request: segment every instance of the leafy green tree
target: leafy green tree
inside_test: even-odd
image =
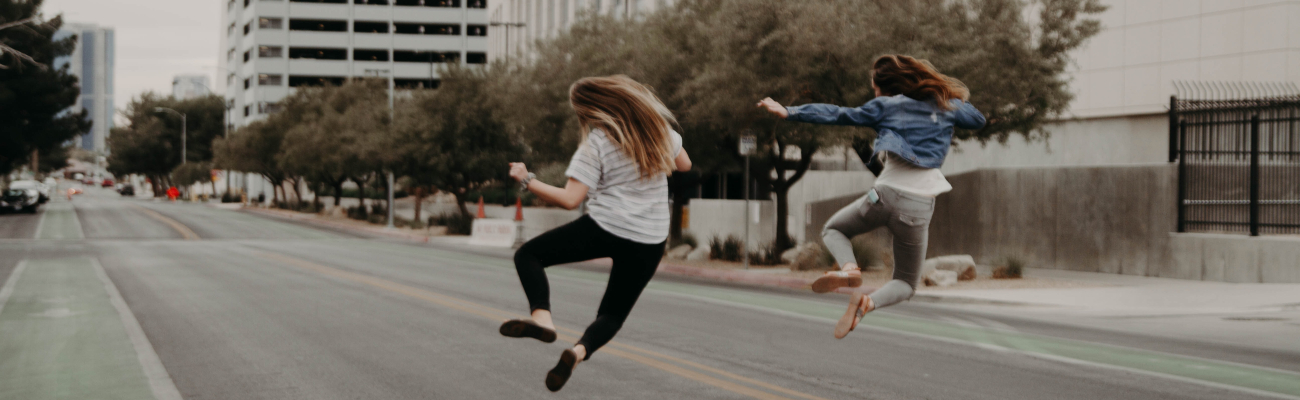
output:
[[[269,118],[283,120],[288,128],[281,151],[277,159],[281,168],[295,176],[303,176],[310,185],[319,189],[332,188],[335,194],[334,205],[340,205],[343,183],[351,177],[370,173],[377,169],[382,159],[391,153],[400,151],[400,144],[375,151],[367,151],[380,146],[367,146],[388,134],[386,95],[386,83],[381,80],[356,80],[337,87],[302,88],[284,101],[282,111]]]
[[[127,125],[112,130],[108,140],[110,151],[108,159],[108,170],[116,175],[139,174],[148,176],[156,182],[168,176],[181,162],[181,150],[182,118],[169,112],[161,113],[155,110],[160,107],[169,108],[185,114],[186,152],[185,159],[189,162],[205,162],[213,159],[213,141],[224,135],[224,99],[215,95],[185,100],[162,96],[152,92],[147,92],[132,100],[123,113],[127,120]],[[163,195],[162,191],[155,191],[155,195]]]
[[[520,160],[522,148],[507,131],[503,118],[503,109],[493,102],[496,98],[490,92],[495,75],[493,71],[470,67],[452,66],[441,71],[442,82],[438,90],[415,93],[410,105],[402,108],[396,129],[397,138],[410,146],[408,160],[427,176],[432,176],[436,186],[455,195],[460,212],[466,216],[470,215],[466,205],[466,193],[494,183],[507,181],[508,162]]]
[[[171,176],[173,182],[179,187],[188,189],[191,185],[207,183],[216,186],[211,177],[212,164],[208,162],[190,162],[179,166],[172,171]]]
[[[89,130],[90,123],[84,110],[74,112],[67,110],[74,105],[79,92],[78,79],[65,67],[56,69],[52,67],[55,58],[72,54],[77,38],[72,36],[57,41],[52,39],[54,34],[62,25],[61,15],[46,21],[40,14],[41,0],[0,0],[0,174],[6,174],[29,161],[34,154],[57,157],[64,143]],[[37,170],[46,170],[38,165]]]
[[[215,155],[214,162],[215,166],[222,169],[256,173],[273,183],[273,199],[279,203],[281,190],[280,184],[286,180],[288,174],[280,168],[277,159],[284,140],[285,128],[277,123],[275,119],[268,118],[267,120],[253,122],[232,133],[228,139],[216,139],[214,143]]]

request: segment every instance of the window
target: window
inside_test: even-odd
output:
[[[466,55],[466,62],[469,64],[487,64],[487,58],[486,53],[482,52],[467,52]]]
[[[436,7],[460,8],[460,0],[395,0],[394,4],[398,6],[413,6]]]
[[[347,0],[290,0],[291,2],[312,3],[319,3],[340,4],[347,4]]]
[[[259,29],[283,29],[283,20],[280,18],[259,18]]]
[[[250,106],[245,106],[244,109],[244,116],[246,117],[250,116]]]
[[[258,57],[261,58],[279,58],[283,57],[283,51],[281,46],[259,46],[258,49],[259,50]]]
[[[243,33],[245,36],[249,34],[251,31],[251,22],[249,23],[244,25],[243,28]]]
[[[487,36],[487,29],[488,29],[486,25],[466,25],[466,34],[469,36]]]
[[[236,23],[232,22],[228,28],[228,36],[232,36],[234,34],[236,27]]]
[[[353,24],[353,31],[356,33],[388,33],[390,24],[387,22],[361,21],[355,21]]]
[[[347,22],[342,20],[321,20],[299,19],[291,19],[289,25],[289,29],[297,31],[318,31],[347,32]]]
[[[402,34],[444,35],[460,35],[460,25],[438,24],[397,23],[395,23],[395,33]]]
[[[280,104],[272,102],[259,102],[259,113],[264,114],[274,114],[279,112],[283,108]]]
[[[248,62],[250,61],[251,57],[251,50],[250,50],[243,52],[243,62],[247,63]]]
[[[388,5],[388,0],[354,0],[354,4],[363,5]]]
[[[289,76],[289,87],[312,86],[321,86],[328,84],[338,86],[343,84],[346,78],[340,77],[303,76]]]
[[[276,74],[258,74],[258,86],[282,86],[282,75]]]
[[[294,59],[307,59],[330,60],[347,60],[347,53],[346,49],[338,48],[319,48],[291,47],[289,50],[289,58]]]
[[[389,61],[389,55],[388,50],[377,50],[355,49],[353,52],[353,60],[360,61]]]
[[[244,9],[245,8],[249,7],[250,3],[250,0],[244,0],[243,5]]]
[[[228,53],[227,57],[228,61],[233,61],[236,51],[237,50],[233,48],[229,50]]]
[[[236,3],[236,0],[229,0],[227,6],[227,10],[232,12]]]
[[[439,87],[440,81],[436,79],[394,79],[394,86],[400,89],[435,89]]]
[[[416,51],[393,50],[393,59],[397,62],[410,62],[433,63],[456,62],[459,58],[459,52]]]
[[[466,3],[468,8],[477,9],[482,9],[486,8],[486,0],[470,0]]]
[[[249,89],[251,86],[251,78],[245,78],[243,84],[244,82],[244,89]]]

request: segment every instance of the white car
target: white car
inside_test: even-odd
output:
[[[39,203],[44,204],[50,200],[49,193],[50,187],[40,182],[33,180],[20,180],[10,183],[9,188],[14,189],[35,190],[38,194],[38,199]]]

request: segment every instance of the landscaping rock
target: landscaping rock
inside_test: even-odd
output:
[[[686,259],[693,249],[689,244],[683,244],[673,248],[667,252],[666,257],[671,260],[682,260]]]
[[[922,266],[922,272],[923,276],[928,276],[931,271],[942,270],[955,272],[958,280],[966,281],[976,279],[976,274],[975,263],[972,256],[968,255],[950,255],[932,258],[925,261]]]
[[[710,259],[710,249],[706,246],[701,246],[693,250],[688,253],[685,259],[689,261],[705,261]]]
[[[956,284],[958,280],[958,275],[956,271],[942,270],[935,270],[925,275],[924,282],[926,286],[935,286],[944,287]]]

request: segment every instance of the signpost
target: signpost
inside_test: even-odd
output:
[[[748,270],[749,266],[750,216],[747,214],[751,214],[749,196],[749,181],[750,165],[749,156],[753,153],[756,148],[756,139],[754,135],[747,134],[740,137],[738,152],[745,157],[745,163],[743,175],[744,183],[743,185],[745,205],[745,213],[742,215],[745,222],[744,227],[744,244],[742,248],[743,258],[743,268]]]

